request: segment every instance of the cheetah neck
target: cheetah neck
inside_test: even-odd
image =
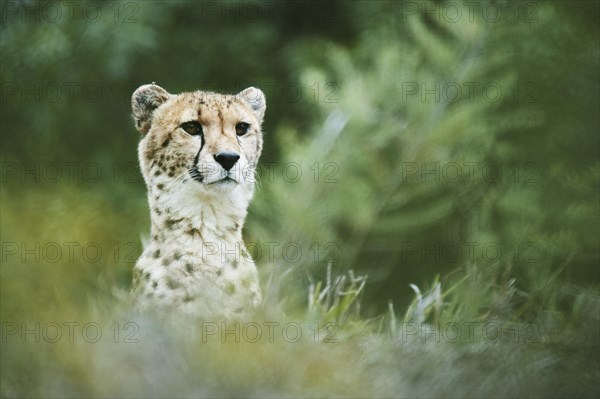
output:
[[[149,189],[149,202],[151,209],[152,239],[135,266],[132,294],[140,310],[158,307],[178,308],[187,314],[205,317],[238,317],[251,306],[256,306],[261,299],[256,268],[242,241],[241,230],[252,193],[250,189],[240,186],[231,191],[204,193],[196,187],[192,190],[180,189],[175,193],[155,188]]]
[[[188,181],[191,187],[187,189],[180,189],[174,192],[153,187],[149,191],[149,203],[151,211],[151,240],[176,245],[181,242],[181,237],[186,236],[198,245],[209,242],[220,243],[218,242],[237,243],[242,241],[241,231],[247,214],[247,208],[252,195],[252,191],[241,185],[229,190],[215,190],[215,192],[208,192],[199,187],[193,187],[199,183]]]

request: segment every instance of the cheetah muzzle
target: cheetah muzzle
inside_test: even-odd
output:
[[[261,127],[266,107],[264,94],[258,89],[251,87],[235,95],[228,95],[199,91],[174,95],[154,84],[141,86],[132,95],[132,108],[135,124],[142,136],[138,149],[139,162],[148,192],[148,199],[151,215],[151,233],[150,242],[134,267],[132,297],[139,310],[157,309],[172,310],[205,318],[212,317],[226,318],[241,317],[262,301],[256,268],[244,245],[241,234],[249,203],[253,195],[255,170],[262,148],[262,134]]]

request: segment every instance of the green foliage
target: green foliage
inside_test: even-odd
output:
[[[272,216],[286,223],[252,227],[249,231],[264,231],[264,241],[285,237],[307,248],[314,242],[339,244],[338,266],[369,275],[369,302],[382,311],[390,298],[408,304],[410,283],[422,284],[439,272],[444,285],[453,283],[446,276],[455,270],[464,275],[471,263],[487,284],[481,284],[480,297],[499,295],[511,283],[536,305],[520,304],[534,311],[548,301],[548,279],[556,282],[566,277],[575,284],[598,282],[598,194],[594,187],[597,181],[598,157],[587,150],[598,149],[597,81],[589,81],[590,90],[571,91],[574,97],[568,100],[570,83],[563,75],[588,76],[599,65],[594,37],[580,34],[581,40],[545,46],[548,30],[557,38],[576,28],[571,25],[558,28],[562,7],[539,4],[538,22],[505,21],[492,25],[482,17],[455,23],[406,18],[401,12],[389,12],[385,24],[362,33],[351,48],[329,41],[299,45],[295,52],[297,63],[309,61],[309,66],[297,76],[301,81],[336,80],[340,89],[335,103],[324,103],[320,108],[322,121],[310,131],[288,125],[278,132],[281,164],[299,162],[311,176],[293,185],[283,179],[261,185],[264,202],[255,204],[251,222],[262,225]],[[574,65],[565,58],[555,59],[557,53],[596,54]],[[540,56],[552,64],[541,79],[537,74]],[[492,304],[482,301],[472,318]],[[578,102],[577,111],[571,114],[572,102]],[[316,53],[313,48],[318,45],[326,50]],[[324,272],[323,262],[316,267]]]

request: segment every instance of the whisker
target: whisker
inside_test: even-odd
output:
[[[259,171],[255,170],[253,172],[254,181],[256,186],[259,190],[262,189],[262,176],[257,172]]]
[[[200,182],[202,181],[202,176],[196,166],[194,166],[192,167],[187,169],[187,174],[193,179]]]

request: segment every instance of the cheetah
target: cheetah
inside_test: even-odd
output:
[[[265,96],[261,90],[250,87],[235,95],[230,95],[201,91],[172,94],[154,83],[139,87],[132,95],[132,108],[135,125],[142,136],[138,148],[140,167],[147,189],[151,223],[150,240],[134,267],[131,295],[136,308],[141,311],[161,309],[166,311],[206,318],[214,317],[227,318],[241,317],[262,301],[256,267],[242,240],[242,230],[248,207],[253,194],[256,165],[262,150],[262,124],[266,107]]]

